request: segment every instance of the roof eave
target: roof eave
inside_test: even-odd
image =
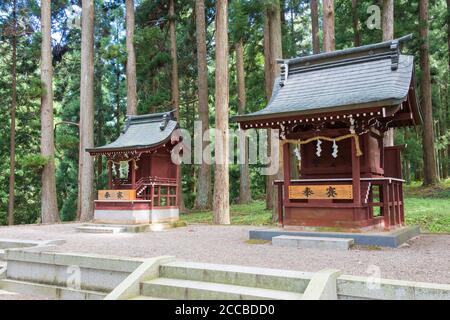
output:
[[[263,120],[272,119],[283,118],[291,116],[299,116],[319,114],[330,112],[347,111],[352,112],[356,110],[354,106],[358,106],[358,109],[377,107],[390,106],[398,105],[403,102],[405,98],[393,98],[379,101],[365,103],[359,104],[353,104],[338,106],[309,110],[291,111],[287,112],[255,115],[247,114],[249,115],[241,115],[235,116],[230,118],[230,121],[239,123],[243,122]]]
[[[131,146],[116,148],[88,148],[84,150],[92,155],[96,154],[105,153],[123,152],[130,151],[139,151],[149,149],[154,149],[165,144],[166,143],[171,139],[171,136],[170,136],[164,140],[161,141],[161,142],[150,145],[142,146]]]

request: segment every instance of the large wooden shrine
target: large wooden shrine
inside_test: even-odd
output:
[[[373,227],[390,229],[404,225],[403,183],[400,154],[403,146],[384,147],[383,139],[388,129],[421,124],[422,120],[415,89],[413,56],[402,54],[400,46],[409,36],[396,40],[338,51],[278,61],[281,65],[281,76],[275,81],[272,97],[267,107],[257,112],[235,117],[242,129],[279,129],[282,154],[283,179],[277,180],[279,199],[279,223],[286,227],[298,226],[327,227],[362,230]]]
[[[178,175],[179,166],[171,162],[171,151],[178,141],[172,133],[178,126],[173,112],[168,112],[138,116],[128,116],[122,133],[117,140],[107,145],[87,150],[92,156],[103,156],[107,158],[108,174],[108,190],[98,190],[98,198],[95,202],[94,222],[98,223],[119,224],[145,224],[167,222],[178,220],[179,215],[178,198]]]

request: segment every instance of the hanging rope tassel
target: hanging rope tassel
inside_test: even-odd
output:
[[[333,142],[333,151],[332,156],[335,158],[337,158],[338,154],[338,147],[335,139]]]
[[[286,140],[282,140],[282,144],[287,143],[299,144],[301,145],[309,143],[316,140],[323,140],[332,142],[334,141],[338,142],[347,139],[352,138],[355,140],[356,154],[358,157],[363,155],[361,154],[363,154],[360,148],[359,141],[359,136],[356,134],[348,134],[346,135],[334,138],[324,137],[326,136],[319,136],[313,137],[303,141],[290,139]]]
[[[319,139],[317,139],[316,152],[317,157],[321,157],[322,148],[321,147],[322,141]]]

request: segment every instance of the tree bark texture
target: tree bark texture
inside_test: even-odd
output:
[[[242,39],[236,43],[236,64],[238,91],[238,114],[245,114],[246,104],[245,76],[244,65],[244,48],[243,41]],[[242,144],[239,151],[243,154],[241,158],[245,161],[240,166],[240,186],[239,203],[243,204],[251,202],[250,179],[249,175],[248,152],[248,147],[247,138],[242,140]]]
[[[421,105],[424,117],[423,130],[423,138],[422,142],[423,146],[424,170],[424,185],[435,185],[438,181],[436,164],[434,140],[433,112],[432,107],[431,84],[429,53],[428,24],[428,0],[419,0],[419,32],[421,44],[420,47],[420,66],[422,73],[420,84],[422,99],[422,103]]]
[[[334,0],[323,0],[323,48],[325,52],[330,52],[335,50],[335,30],[334,23],[335,25],[334,16]]]
[[[388,41],[394,39],[394,0],[383,0],[382,23],[383,37],[383,41]],[[394,129],[390,127],[385,133],[384,140],[384,146],[394,146]]]
[[[12,68],[11,70],[12,86],[11,107],[10,112],[10,170],[9,183],[8,206],[8,225],[14,225],[15,184],[15,147],[16,123],[17,91],[17,4],[16,0],[13,0],[13,23],[12,46]]]
[[[196,0],[195,15],[196,13],[196,31],[198,72],[198,112],[202,127],[202,136],[209,128],[209,117],[208,94],[208,78],[207,59],[206,36],[205,9],[205,5],[204,0]],[[212,205],[211,165],[204,161],[203,160],[198,171],[197,184],[197,190],[194,205],[194,209],[205,210],[210,209]],[[202,150],[205,150],[209,142],[202,140]]]
[[[42,184],[41,197],[41,217],[42,223],[55,223],[60,221],[58,210],[56,193],[55,160],[54,131],[53,108],[53,99],[52,80],[53,74],[52,59],[51,36],[51,0],[41,0],[41,26],[42,34],[41,57],[41,81],[42,85],[41,102],[41,155],[47,159],[47,161],[43,168],[41,180]]]
[[[318,7],[318,0],[311,0],[311,13],[312,33],[313,53],[316,54],[320,53],[320,33],[319,28]]]
[[[137,115],[137,100],[136,77],[136,60],[134,44],[135,15],[134,10],[134,0],[126,0],[126,38],[127,60],[126,72],[127,80],[127,115]]]
[[[358,12],[358,0],[352,0],[352,13],[353,21],[354,41],[354,46],[356,47],[361,46],[361,42],[360,27]]]
[[[214,193],[214,200],[213,204],[214,210],[214,214],[213,218],[215,224],[230,224],[229,199],[229,168],[228,157],[229,153],[228,120],[229,94],[228,63],[228,13],[227,15],[228,4],[228,0],[220,0],[216,2],[216,31],[215,35],[216,51],[215,92],[216,126],[216,140],[215,153],[216,159],[215,170]]]
[[[94,144],[93,133],[93,126],[94,108],[93,104],[94,86],[93,84],[94,76],[94,5],[93,0],[82,0],[82,28],[81,51],[81,73],[80,96],[80,137],[81,141],[80,152],[80,192],[81,197],[80,212],[80,220],[85,221],[93,220],[93,211],[94,192],[93,188],[94,174],[94,163],[93,159],[87,151],[86,153],[86,148],[92,148]]]

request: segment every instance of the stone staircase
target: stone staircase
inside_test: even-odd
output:
[[[160,265],[159,270],[159,277],[154,279],[140,282],[140,295],[131,299],[138,300],[168,299],[183,300],[195,300],[199,299],[216,300],[251,300],[268,299],[291,300],[300,300],[310,281],[312,275],[304,272],[284,271],[281,275],[279,270],[249,267],[210,264],[177,261]]]
[[[6,266],[6,272],[0,267],[0,290],[17,293],[39,298],[65,300],[102,300],[119,284],[143,262],[139,259],[83,254],[74,254],[52,251],[48,248],[32,248],[24,250],[19,249],[7,250],[5,254]]]

